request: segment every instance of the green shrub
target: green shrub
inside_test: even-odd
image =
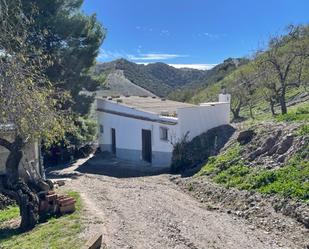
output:
[[[201,135],[196,137],[189,142],[187,142],[188,133],[186,134],[182,140],[175,144],[172,157],[172,163],[171,167],[173,172],[177,172],[188,169],[192,168],[208,160],[210,156],[217,154],[220,150],[227,142],[234,132],[235,130],[232,126],[228,125],[223,125],[209,130]]]

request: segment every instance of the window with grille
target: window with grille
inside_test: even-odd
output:
[[[164,127],[160,127],[160,139],[166,141],[168,140],[168,128]]]

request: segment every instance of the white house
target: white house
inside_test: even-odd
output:
[[[97,98],[97,110],[99,129],[99,144],[102,151],[109,151],[116,155],[120,159],[142,162],[146,162],[155,167],[168,167],[171,163],[173,144],[180,140],[188,133],[188,141],[212,128],[229,123],[230,99],[230,94],[219,94],[219,102],[209,103],[203,103],[199,105],[178,102],[152,97],[123,96],[112,98]]]

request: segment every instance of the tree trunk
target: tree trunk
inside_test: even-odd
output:
[[[251,119],[254,119],[253,110],[253,105],[250,104],[249,106],[249,110]]]
[[[275,103],[273,100],[270,100],[269,105],[270,103],[270,109],[273,117],[274,116],[276,115],[274,107]]]
[[[286,114],[287,112],[287,108],[285,99],[285,95],[281,95],[279,99],[279,101],[281,109],[281,114]]]
[[[239,114],[241,107],[241,102],[240,105],[239,103],[235,109],[231,108],[231,111],[233,115],[233,120],[235,120],[240,119],[240,115]]]
[[[39,180],[39,181],[35,183],[31,182],[30,186],[26,184],[23,179],[20,178],[18,168],[23,155],[22,148],[23,150],[24,144],[22,137],[17,136],[14,142],[11,143],[5,140],[0,138],[0,144],[9,150],[10,152],[6,162],[6,173],[4,182],[2,184],[4,188],[2,192],[6,193],[10,193],[10,196],[14,198],[19,206],[20,210],[21,220],[20,228],[23,232],[31,229],[35,226],[39,219],[39,200],[37,192],[42,191],[42,184],[43,180]],[[43,183],[44,187],[48,184]]]

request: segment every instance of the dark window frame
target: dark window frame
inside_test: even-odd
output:
[[[170,130],[166,127],[160,127],[160,140],[163,141],[168,141],[168,130]]]

